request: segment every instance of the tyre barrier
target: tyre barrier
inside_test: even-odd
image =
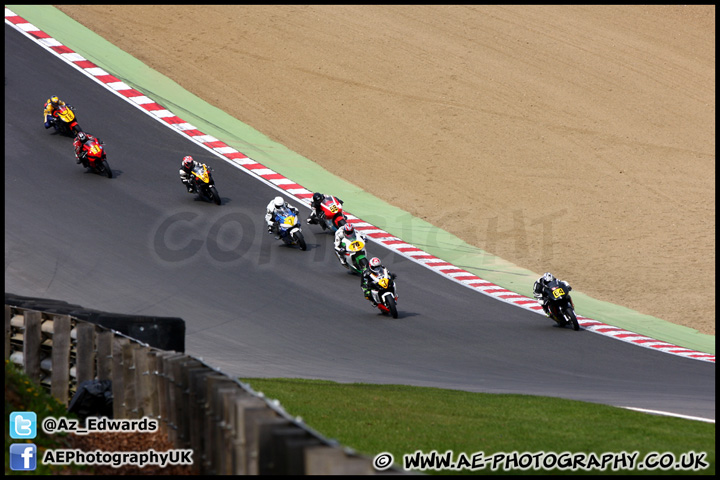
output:
[[[185,323],[183,319],[175,317],[166,317],[131,315],[105,312],[87,308],[77,305],[58,300],[21,296],[5,292],[5,304],[50,313],[67,315],[114,330],[151,346],[162,350],[185,351]]]

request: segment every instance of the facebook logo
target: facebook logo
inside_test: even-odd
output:
[[[10,415],[10,437],[16,439],[32,439],[36,437],[36,426],[37,422],[36,413],[32,412],[12,412]]]
[[[27,471],[36,469],[36,465],[37,449],[35,444],[23,443],[25,444],[10,444],[10,469],[16,471]]]

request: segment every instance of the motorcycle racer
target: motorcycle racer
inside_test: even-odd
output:
[[[369,262],[369,266],[363,272],[361,276],[361,287],[366,299],[370,300],[373,304],[373,306],[377,306],[377,304],[374,300],[371,295],[370,288],[370,283],[372,280],[372,275],[378,275],[383,271],[384,267],[378,257],[373,257]],[[395,275],[391,273],[391,276],[394,280]]]
[[[324,200],[330,197],[316,191],[313,195],[312,200],[310,204],[311,209],[311,213],[308,219],[308,224],[317,224],[324,214],[322,210],[321,205]],[[342,204],[344,203],[340,198],[334,197]]]
[[[179,172],[182,183],[186,186],[188,193],[195,193],[195,187],[192,181],[192,172],[194,168],[201,164],[194,160],[193,157],[188,155],[183,158]]]
[[[533,287],[533,295],[542,307],[545,314],[548,318],[550,316],[548,304],[549,300],[545,295],[545,287],[551,282],[556,279],[550,272],[547,272],[536,280]],[[558,279],[559,282],[568,293],[573,289],[567,282]]]
[[[54,95],[47,100],[44,106],[44,115],[45,121],[44,126],[47,130],[51,127],[54,120],[53,117],[53,113],[58,107],[67,105],[64,101],[60,100],[58,96]]]
[[[347,262],[345,258],[345,250],[343,241],[346,240],[352,241],[356,239],[359,239],[366,243],[366,237],[360,232],[355,230],[354,226],[350,223],[347,223],[343,228],[337,230],[335,234],[334,245],[335,250],[343,266],[347,266]]]
[[[284,201],[282,197],[278,196],[271,200],[268,204],[266,208],[266,213],[265,218],[268,228],[268,234],[277,233],[277,223],[274,219],[276,210],[285,207],[291,210],[297,215],[299,211],[295,207]]]
[[[101,143],[99,139],[90,134],[80,131],[76,136],[73,144],[75,149],[76,163],[78,164],[82,163],[84,167],[88,168],[87,154],[87,150],[85,149],[85,145],[88,140],[92,140],[98,143]]]

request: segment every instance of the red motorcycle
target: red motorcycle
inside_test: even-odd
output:
[[[335,232],[344,226],[347,222],[347,218],[344,213],[342,204],[336,197],[327,195],[321,204],[321,209],[318,213],[318,222],[322,229],[325,230],[329,229]]]
[[[83,152],[86,154],[82,160],[82,164],[85,168],[89,168],[96,173],[112,178],[112,172],[107,161],[103,143],[95,139],[89,139],[83,144]]]

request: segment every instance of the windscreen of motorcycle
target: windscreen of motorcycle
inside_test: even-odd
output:
[[[209,175],[205,165],[200,165],[196,167],[195,167],[193,171],[193,173],[196,177],[200,179],[205,183],[209,183]]]

